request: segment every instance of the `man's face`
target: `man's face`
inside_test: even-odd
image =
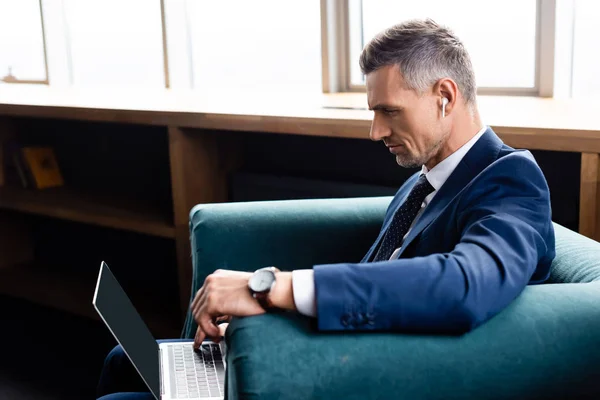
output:
[[[397,163],[401,166],[407,168],[419,167],[425,164],[437,154],[447,138],[449,132],[445,132],[440,124],[441,96],[434,95],[433,91],[427,92],[420,96],[414,91],[406,88],[398,66],[385,66],[367,75],[366,84],[369,108],[375,111],[371,127],[370,136],[372,140],[383,140],[391,152],[396,155]]]

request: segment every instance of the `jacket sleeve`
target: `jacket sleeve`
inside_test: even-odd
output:
[[[497,161],[471,182],[471,187],[457,204],[456,221],[447,222],[459,226],[460,239],[451,252],[433,254],[426,256],[373,263],[316,265],[314,269],[318,316],[319,330],[387,330],[428,333],[461,333],[471,330],[499,312],[520,294],[531,278],[540,259],[550,251],[553,255],[554,240],[548,187],[541,171],[533,159],[513,153]]]

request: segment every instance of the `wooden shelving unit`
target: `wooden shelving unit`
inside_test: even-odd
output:
[[[159,338],[179,338],[189,304],[192,274],[189,238],[188,213],[195,204],[225,200],[225,171],[229,164],[224,161],[218,137],[212,132],[191,132],[175,127],[165,126],[161,128],[117,123],[99,123],[81,124],[66,120],[43,121],[0,116],[0,156],[4,153],[3,145],[12,141],[20,145],[53,147],[66,184],[62,187],[40,190],[20,187],[21,182],[4,173],[10,169],[0,168],[0,294],[18,298],[73,314],[94,319],[100,319],[91,304],[96,283],[91,260],[111,259],[122,266],[123,279],[128,282],[126,292],[153,333]]]
[[[50,266],[26,265],[17,265],[12,267],[0,269],[0,294],[23,299],[42,305],[65,311],[77,315],[99,320],[100,319],[92,305],[92,298],[96,281],[93,276],[83,277],[56,271]],[[128,294],[138,311],[150,329],[157,338],[170,338],[179,337],[180,333],[178,316],[158,311],[164,308],[156,300],[152,302],[152,297],[133,292]]]
[[[0,209],[6,209],[106,227],[127,230],[145,234],[167,238],[175,238],[175,226],[157,210],[152,209],[138,202],[116,199],[108,195],[79,193],[68,188],[62,188],[39,190],[33,190],[14,187],[2,187],[0,191]]]

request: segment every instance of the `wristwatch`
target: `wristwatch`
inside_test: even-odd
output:
[[[273,304],[269,301],[269,294],[275,285],[276,281],[276,277],[275,274],[280,271],[276,268],[271,266],[271,267],[262,268],[255,271],[248,281],[248,287],[252,295],[258,302],[263,309],[267,310],[273,308]]]

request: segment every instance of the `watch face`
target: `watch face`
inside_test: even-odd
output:
[[[268,270],[259,270],[254,273],[250,279],[249,284],[250,288],[255,292],[264,292],[268,291],[271,287],[275,279],[273,272]]]

